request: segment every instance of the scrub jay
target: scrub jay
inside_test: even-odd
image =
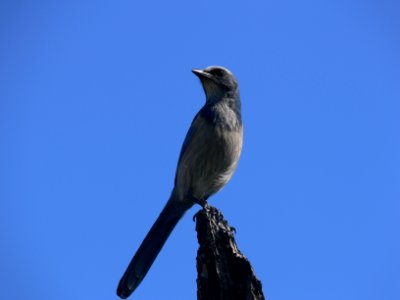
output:
[[[212,66],[203,70],[193,69],[192,71],[201,81],[206,97],[206,102],[194,118],[185,138],[180,154],[177,167],[174,185],[170,198],[140,246],[121,279],[117,291],[118,296],[125,299],[134,291],[144,278],[161,249],[172,231],[184,213],[196,203],[205,206],[209,197],[217,192],[230,180],[236,167],[241,153],[243,136],[241,113],[241,104],[237,80],[231,72],[224,67]]]

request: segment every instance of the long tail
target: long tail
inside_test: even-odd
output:
[[[131,261],[120,281],[117,290],[117,294],[120,298],[125,299],[134,291],[144,278],[175,226],[188,208],[184,206],[177,204],[178,203],[171,198],[167,203],[145,238]]]

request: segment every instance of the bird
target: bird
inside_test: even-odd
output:
[[[155,222],[144,239],[119,282],[117,289],[117,294],[120,298],[127,299],[143,280],[166,241],[178,222],[189,208],[197,203],[204,207],[208,205],[207,199],[224,187],[231,178],[236,168],[241,154],[243,139],[243,129],[241,111],[241,102],[238,82],[235,76],[227,68],[220,66],[210,66],[204,69],[193,69],[192,72],[200,79],[205,95],[205,103],[195,116],[187,133],[182,146],[178,161],[173,188],[169,199]]]

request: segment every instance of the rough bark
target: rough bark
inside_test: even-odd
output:
[[[197,256],[197,270],[198,274],[197,281],[197,300],[265,300],[262,290],[261,282],[257,279],[250,263],[246,257],[241,253],[236,244],[234,237],[235,229],[228,224],[219,210],[208,205],[196,214],[196,228],[199,245]]]

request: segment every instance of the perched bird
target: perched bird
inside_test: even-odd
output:
[[[217,192],[230,180],[236,167],[241,153],[243,136],[241,112],[241,103],[237,79],[226,67],[212,66],[203,70],[193,69],[192,72],[200,78],[206,97],[206,102],[194,118],[185,138],[178,161],[174,185],[170,198],[134,256],[121,279],[117,291],[118,296],[125,299],[134,291],[144,278],[161,249],[172,231],[184,213],[196,203],[205,205],[208,198]]]

